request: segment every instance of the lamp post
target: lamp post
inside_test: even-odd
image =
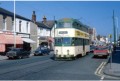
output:
[[[110,52],[110,69],[112,69],[112,53],[111,42],[112,35],[111,34],[109,35],[110,41],[110,46],[109,44],[110,48],[109,50]]]
[[[16,31],[15,33],[16,29],[16,23],[15,10],[15,0],[14,1],[14,48],[16,48]]]
[[[117,25],[116,30],[116,39],[118,42],[118,37],[119,39],[118,34],[118,17],[115,17],[116,21],[116,27]]]
[[[116,31],[115,20],[114,13],[114,9],[113,12],[113,29],[114,41],[114,45],[116,45]]]
[[[54,24],[55,22],[54,27],[54,50],[55,48],[55,32],[56,34],[55,30],[57,22],[55,19],[55,15],[54,17]]]

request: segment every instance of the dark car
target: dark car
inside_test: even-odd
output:
[[[90,52],[92,52],[93,54],[93,52],[96,48],[96,46],[92,45],[90,45]]]
[[[50,49],[46,46],[41,46],[37,48],[34,53],[35,57],[37,55],[42,55],[49,54],[50,53]]]
[[[7,51],[6,55],[9,59],[12,58],[18,58],[29,57],[30,53],[30,51],[27,51],[21,48],[13,48],[8,52]]]

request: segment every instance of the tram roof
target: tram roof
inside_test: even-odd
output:
[[[68,18],[63,18],[57,21],[60,22],[77,22],[83,26],[87,28],[91,28],[89,26],[84,24],[80,21],[78,19]]]

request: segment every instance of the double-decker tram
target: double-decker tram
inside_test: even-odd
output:
[[[65,18],[61,19],[57,21],[57,25],[55,29],[55,42],[54,53],[55,59],[66,58],[72,60],[70,59],[74,59],[79,56],[83,56],[87,54],[90,50],[89,39],[88,26],[85,25],[80,22],[79,20],[71,18]]]

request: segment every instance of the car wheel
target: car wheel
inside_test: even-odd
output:
[[[37,56],[35,53],[34,56]]]
[[[59,59],[56,57],[54,57],[54,60],[57,61]]]
[[[107,58],[108,55],[105,55],[104,58]]]
[[[94,55],[94,58],[99,57],[96,55]]]
[[[29,55],[25,56],[28,58],[29,58]]]
[[[22,59],[22,56],[19,56],[16,58],[21,59]]]
[[[12,59],[13,58],[8,56],[8,59]]]

